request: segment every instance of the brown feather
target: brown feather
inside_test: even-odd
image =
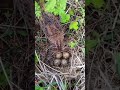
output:
[[[42,19],[43,19],[42,23],[41,24],[42,27],[44,27],[44,32],[50,43],[54,45],[56,48],[61,49],[63,44],[64,37],[64,33],[61,26],[59,21],[58,20],[54,15],[50,14],[43,13]]]

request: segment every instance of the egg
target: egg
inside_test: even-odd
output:
[[[62,57],[62,53],[61,52],[57,52],[56,54],[56,58],[59,59]]]
[[[70,56],[71,55],[67,52],[63,52],[63,57],[64,59],[68,59]]]
[[[66,59],[62,59],[61,64],[62,66],[66,66],[68,64]]]
[[[59,59],[55,59],[54,61],[54,65],[57,66],[59,66],[61,62],[61,60]]]

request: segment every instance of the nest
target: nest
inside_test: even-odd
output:
[[[73,88],[69,90],[77,90],[81,89],[81,90],[85,89],[85,58],[84,51],[82,50],[84,47],[84,45],[79,45],[75,47],[77,48],[72,49],[68,46],[68,42],[69,40],[73,40],[74,37],[76,37],[78,41],[80,41],[84,40],[84,32],[82,32],[86,30],[79,30],[76,34],[76,35],[72,37],[72,39],[67,37],[64,37],[65,35],[66,28],[63,28],[59,22],[58,19],[60,18],[55,17],[52,15],[47,15],[43,13],[44,15],[42,16],[44,16],[40,22],[37,22],[42,26],[40,27],[42,28],[38,29],[41,35],[37,37],[47,38],[45,43],[42,45],[43,42],[38,45],[41,48],[37,51],[40,52],[40,59],[38,63],[37,65],[36,63],[36,71],[35,75],[37,76],[38,80],[40,80],[44,81],[44,84],[47,85],[48,85],[49,82],[50,86],[53,82],[56,82],[59,88],[58,90],[64,90],[62,86],[63,86],[63,82],[66,82]],[[58,52],[58,51],[62,52],[65,51],[69,52],[71,56],[69,59],[69,61],[68,65],[64,66],[55,66],[52,64],[55,58],[54,57],[54,53]],[[74,81],[75,85],[74,87],[70,85],[74,82],[71,81]],[[48,88],[49,90],[49,87]]]
[[[68,81],[74,79],[78,79],[77,81],[79,82],[77,83],[79,86],[80,88],[80,86],[83,87],[85,83],[85,62],[84,60],[85,56],[83,52],[81,51],[81,47],[77,46],[79,47],[74,48],[76,49],[72,49],[70,50],[71,54],[70,63],[68,66],[64,67],[59,67],[51,66],[48,64],[47,64],[41,60],[40,60],[38,65],[36,65],[37,72],[36,73],[36,74],[40,81],[41,80],[49,82],[52,82],[55,80],[52,81],[53,77],[57,82],[61,83],[63,80],[67,80]],[[61,79],[61,81],[58,80]]]

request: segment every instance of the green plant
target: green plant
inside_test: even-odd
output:
[[[84,28],[85,24],[85,10],[83,6],[81,6],[79,10],[82,16],[81,16],[79,20],[80,20],[80,28]]]
[[[64,90],[68,90],[68,85],[66,81],[64,81],[61,86],[62,86],[62,89]]]
[[[35,0],[35,16],[39,19],[41,15],[41,11],[40,6]]]
[[[96,47],[100,42],[100,37],[99,33],[98,33],[95,31],[93,31],[92,36],[95,38],[93,39],[87,39],[85,42],[86,49],[85,50],[87,55],[89,52],[90,51]]]
[[[16,32],[18,33],[16,34],[18,34],[25,37],[26,36],[28,35],[26,31],[24,30],[20,30]]]
[[[0,73],[0,86],[6,86],[8,84],[5,76],[3,72],[0,71],[1,75]]]
[[[45,90],[44,87],[41,87],[36,85],[35,88],[35,90]]]
[[[71,47],[69,48],[74,48],[78,45],[77,41],[72,41],[67,44]]]
[[[88,52],[91,51],[94,47],[95,49],[95,47],[98,43],[98,41],[96,40],[92,40],[88,39],[90,40],[86,40],[86,54],[90,53]]]
[[[8,83],[5,75],[2,69],[0,71],[0,87],[3,86],[4,87],[8,85]],[[9,67],[5,67],[5,70],[8,76],[9,79],[10,73]]]
[[[116,62],[117,73],[119,74],[120,77],[120,52],[118,52],[115,54],[114,55]]]
[[[70,19],[70,14],[68,14],[65,12],[67,0],[45,0],[47,1],[45,5],[45,11],[48,12],[53,13],[55,15],[59,15],[61,19],[61,23],[67,23]]]
[[[38,63],[40,59],[35,50],[35,63]]]
[[[103,0],[86,0],[86,6],[91,4],[95,5],[93,6],[98,9],[104,6],[105,5],[105,1]]]
[[[76,21],[72,21],[69,26],[69,29],[72,29],[76,31],[76,29],[77,31],[79,27],[78,26],[78,22]]]
[[[61,19],[61,23],[67,23],[70,19],[70,15],[65,13],[66,12],[60,14]]]
[[[72,30],[76,31],[80,28],[78,27],[83,28],[85,24],[85,19],[84,21],[85,17],[84,19],[85,15],[85,11],[84,6],[80,6],[80,9],[79,7],[78,12],[82,15],[77,17],[76,18],[76,19],[72,21],[71,22],[70,20],[72,15],[73,17],[75,13],[75,12],[73,8],[70,8],[68,11],[68,13],[66,13],[67,0],[44,0],[47,2],[43,3],[45,7],[44,6],[44,11],[49,13],[53,13],[52,14],[60,16],[60,20],[62,24],[63,23],[64,24],[69,22],[70,21],[70,23],[69,28],[71,30]],[[35,1],[36,6],[35,4],[36,10],[35,8],[36,13],[36,17],[40,17],[41,14],[38,13],[42,13],[40,11],[40,7],[38,3],[36,2]],[[72,41],[69,43],[67,44],[72,48],[74,48],[77,44],[77,42],[76,41]]]

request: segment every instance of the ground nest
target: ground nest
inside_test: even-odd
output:
[[[68,29],[69,28],[68,24],[61,24],[59,18],[60,20],[60,18],[54,15],[46,13],[47,12],[42,12],[42,16],[39,21],[36,18],[36,30],[37,32],[35,36],[36,40],[36,51],[40,58],[35,66],[36,67],[36,71],[35,74],[39,82],[40,80],[44,81],[45,86],[49,84],[50,85],[55,82],[57,83],[57,87],[60,87],[56,90],[64,90],[63,87],[63,83],[65,83],[66,82],[69,86],[69,90],[84,90],[85,88],[85,57],[84,53],[85,55],[84,47],[85,49],[84,40],[85,31],[82,27],[77,31],[76,32]],[[73,48],[69,48],[71,47],[67,44],[71,41],[76,41],[79,43]],[[73,87],[73,83],[74,81],[75,85]],[[46,88],[49,89],[50,87]]]
[[[38,63],[37,65],[36,63],[36,72],[35,74],[39,80],[40,80],[51,83],[54,82],[58,82],[56,83],[60,84],[65,81],[67,81],[69,85],[70,84],[69,80],[72,81],[74,80],[76,83],[75,87],[76,86],[80,88],[78,89],[82,88],[86,88],[84,87],[85,81],[85,54],[83,49],[84,47],[84,45],[79,45],[72,49],[67,45],[68,41],[64,42],[64,48],[59,52],[68,52],[70,55],[70,57],[69,57],[67,65],[63,66],[61,65],[57,66],[53,63],[55,59],[56,52],[58,52],[48,41],[45,36],[46,35],[44,35],[40,33],[44,33],[41,31],[40,30],[36,36],[36,38],[40,37],[44,39],[46,40],[42,40],[39,42],[38,43],[36,39],[36,50],[39,55],[40,55],[40,59]],[[77,33],[80,35],[85,34],[83,33]],[[67,38],[66,36],[65,39],[69,40],[68,36]],[[41,35],[43,36],[41,37],[40,35]]]
[[[45,61],[40,60],[38,65],[36,65],[36,70],[37,70],[36,74],[39,79],[39,80],[43,80],[48,82],[52,82],[51,83],[55,81],[60,83],[65,80],[67,80],[67,81],[75,79],[77,81],[76,85],[79,85],[79,89],[80,87],[82,88],[84,87],[85,81],[85,62],[84,60],[85,56],[83,52],[81,51],[81,47],[77,46],[79,47],[77,47],[74,49],[72,49],[70,50],[71,56],[69,60],[70,61],[68,65],[66,66],[59,66],[61,67],[57,66],[57,67],[53,65],[53,66],[48,63],[43,62]],[[56,80],[53,80],[54,79]]]
[[[84,61],[85,56],[82,50],[82,47],[78,46],[76,48],[72,49],[68,48],[60,52],[67,52],[71,55],[70,56],[67,60],[66,59],[67,63],[65,66],[60,64],[60,65],[57,66],[55,65],[54,64],[56,52],[52,52],[55,51],[50,49],[49,51],[46,47],[46,54],[44,51],[44,55],[42,51],[41,53],[42,53],[40,57],[41,57],[41,60],[39,62],[40,65],[37,66],[40,68],[46,67],[47,69],[48,70],[53,73],[60,73],[66,76],[67,77],[78,77],[76,76],[81,74],[79,73],[84,71],[85,59]],[[62,58],[63,60],[63,57]]]
[[[74,50],[69,47],[65,42],[66,42],[70,39],[67,37],[65,37],[65,33],[63,29],[66,29],[61,27],[63,26],[61,26],[59,20],[57,20],[57,18],[51,14],[48,14],[44,13],[43,16],[42,20],[37,23],[41,22],[40,23],[40,29],[41,29],[44,31],[39,33],[44,33],[41,35],[45,35],[44,38],[47,38],[45,39],[49,41],[46,44],[42,41],[44,45],[40,44],[41,48],[43,46],[43,52],[41,49],[42,49],[42,48],[40,49],[41,61],[50,67],[51,67],[49,70],[52,71],[52,69],[51,68],[53,68],[60,71],[60,72],[65,73],[73,74],[78,75],[75,73],[75,69],[77,72],[81,70],[77,70],[77,68],[80,69],[77,67],[82,67],[80,66],[84,64],[80,62],[83,62],[83,59],[81,58],[84,58],[82,54],[84,52],[80,51],[82,50],[79,45],[75,50]],[[67,54],[67,58],[66,56]]]

